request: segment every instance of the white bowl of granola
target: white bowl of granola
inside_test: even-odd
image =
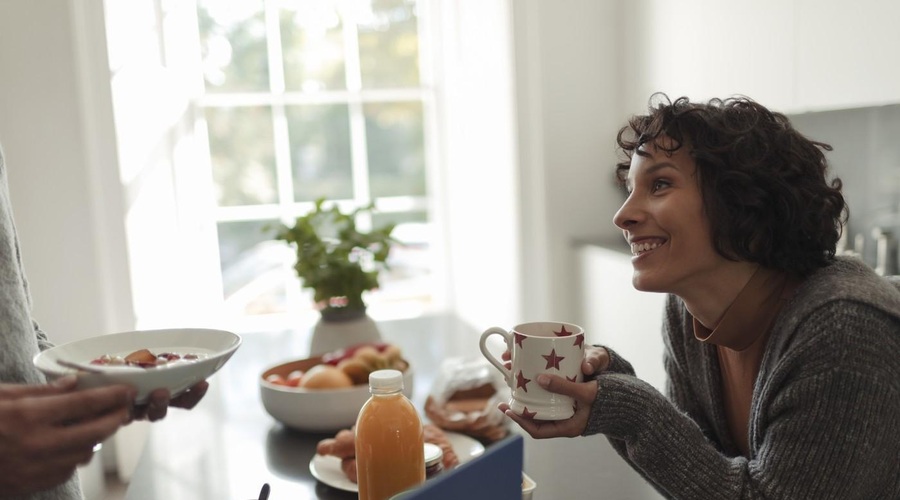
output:
[[[136,403],[144,403],[151,392],[159,388],[167,388],[173,397],[211,376],[227,362],[241,344],[240,336],[223,330],[190,328],[178,328],[124,332],[97,336],[56,346],[40,353],[33,358],[33,364],[51,380],[69,374],[75,374],[78,378],[78,387],[89,388],[121,383],[134,386],[137,390]]]

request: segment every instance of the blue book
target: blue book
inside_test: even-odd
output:
[[[412,490],[395,495],[391,500],[481,500],[522,500],[523,462],[524,447],[522,435],[513,434],[489,446],[483,454],[455,468],[428,480],[422,485]]]

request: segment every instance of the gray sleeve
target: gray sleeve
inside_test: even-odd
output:
[[[605,372],[610,373],[622,373],[634,375],[635,371],[630,363],[608,346],[602,345],[595,345],[595,347],[600,347],[606,350],[609,356],[610,361]],[[598,374],[593,377],[595,378],[600,375]]]
[[[39,349],[42,351],[46,350],[54,346],[54,345],[48,338],[46,334],[40,327],[36,321],[32,321],[34,329],[36,339],[38,343]]]
[[[32,304],[29,286],[22,261],[18,237],[12,212],[7,181],[6,166],[2,147],[0,147],[0,194],[3,198],[0,204],[3,211],[3,224],[8,226],[4,232],[7,245],[2,253],[4,258],[4,265],[10,266],[7,272],[8,281],[12,283],[21,281],[21,295],[25,309],[24,314],[30,315]],[[35,321],[31,320],[34,336],[40,350],[44,350],[52,346],[46,335]]]
[[[42,383],[46,378],[33,366],[32,359],[40,350],[48,348],[50,344],[45,334],[31,318],[31,300],[29,286],[24,273],[18,238],[12,212],[5,160],[0,149],[0,300],[0,360],[0,381],[17,383]]]

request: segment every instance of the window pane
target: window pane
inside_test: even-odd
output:
[[[342,199],[353,198],[349,114],[348,105],[311,105],[286,107],[286,116],[288,121],[292,168],[294,177],[294,189],[295,201],[312,201],[320,197],[332,199]]]
[[[202,66],[207,92],[216,92],[267,91],[269,87],[265,23],[262,0],[198,0],[198,16],[201,47]]]
[[[407,87],[417,86],[419,82],[419,49],[415,0],[371,0],[371,11],[357,17],[359,40],[359,50],[362,84],[364,88]]]
[[[281,38],[282,42],[285,85],[286,90],[300,90],[309,92],[321,90],[342,89],[346,87],[341,18],[329,2],[305,2],[291,3],[293,8],[282,10],[280,14]]]
[[[270,224],[274,227],[277,221],[236,221],[234,222],[219,222],[218,233],[224,296],[227,310],[232,313],[255,314],[265,314],[286,311],[286,277],[284,263],[295,260],[294,251],[284,242],[273,240],[274,230],[264,230],[265,226]]]
[[[228,206],[277,203],[277,194],[271,109],[267,107],[236,107],[234,108],[208,108],[205,111],[209,136],[212,170],[219,206]]]
[[[406,239],[412,241],[422,241],[422,238],[419,237],[422,233],[407,233],[405,230],[401,231],[400,227],[404,227],[404,224],[421,223],[426,223],[428,220],[426,212],[422,211],[416,211],[414,212],[374,212],[372,215],[372,227],[378,227],[390,223],[394,223],[397,227],[394,231],[398,231],[404,235],[408,235]],[[398,234],[391,233],[395,236]],[[413,234],[417,237],[412,237]]]
[[[388,263],[390,267],[381,273],[378,294],[386,300],[410,300],[430,302],[429,293],[431,282],[431,271],[434,265],[431,249],[433,248],[433,226],[427,222],[427,214],[423,212],[410,212],[406,213],[378,213],[373,216],[373,224],[376,228],[387,222],[393,222],[397,225],[392,235],[401,243],[393,246]]]
[[[415,195],[425,196],[425,171],[422,104],[417,102],[365,104],[366,130],[371,192],[371,197]]]

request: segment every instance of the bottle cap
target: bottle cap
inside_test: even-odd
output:
[[[375,391],[397,391],[403,389],[403,376],[400,371],[392,369],[384,369],[371,372],[369,376],[369,382],[370,390]]]

